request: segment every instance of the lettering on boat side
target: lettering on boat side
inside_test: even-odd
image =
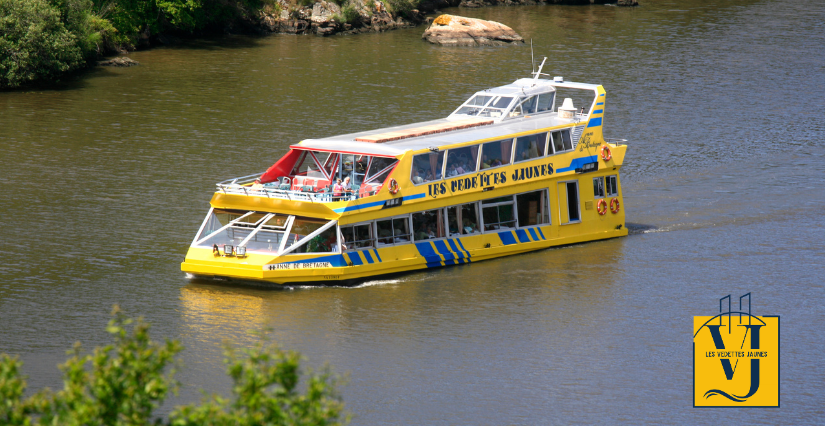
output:
[[[499,172],[487,173],[485,172],[479,173],[474,176],[455,179],[448,182],[440,182],[427,185],[429,197],[436,198],[440,195],[444,195],[449,192],[454,193],[484,187],[488,187],[506,183],[508,179],[507,173],[503,171]],[[553,163],[524,167],[514,170],[510,176],[509,179],[515,182],[527,180],[545,176],[551,176],[554,172]]]
[[[591,141],[591,138],[594,134],[593,130],[583,135],[578,145],[580,153],[586,149],[597,147],[602,144],[598,141]]]
[[[324,268],[331,268],[332,264],[329,262],[308,262],[306,263],[284,263],[276,264],[264,265],[264,270],[290,270],[301,269]]]

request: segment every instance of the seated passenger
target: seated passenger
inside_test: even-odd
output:
[[[457,166],[456,169],[457,174],[462,174],[466,173],[464,166],[464,162],[459,162],[458,168]]]
[[[469,218],[464,218],[463,223],[463,233],[468,234],[473,233],[478,231],[476,224],[469,220]]]
[[[263,189],[263,185],[260,178],[256,178],[251,186],[251,189]]]
[[[495,159],[492,164],[491,166],[493,167],[500,166],[503,164],[501,160],[499,159]]]
[[[352,188],[352,187],[349,175],[346,177],[345,177],[342,184],[343,190],[344,192],[349,193],[351,192]]]
[[[412,182],[415,184],[419,184],[424,182],[424,179],[420,176],[419,171],[414,169],[413,171]]]
[[[344,188],[342,184],[341,183],[341,179],[339,178],[340,179],[336,179],[336,183],[333,187],[333,196],[338,197],[342,195],[343,195]]]
[[[456,169],[455,164],[451,164],[449,169],[447,173],[447,177],[452,177],[457,175],[458,173]]]
[[[486,155],[484,155],[482,160],[481,169],[485,169],[491,167],[491,163],[488,159]]]

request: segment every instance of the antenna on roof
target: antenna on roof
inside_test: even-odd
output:
[[[544,58],[538,69],[538,71],[535,71],[531,74],[534,74],[534,81],[540,79],[538,78],[542,75],[549,76],[549,74],[543,73],[541,72],[545,63],[548,57],[544,57]]]
[[[534,73],[535,73],[535,66],[533,48],[533,42],[531,37],[530,41],[531,45],[531,74]]]

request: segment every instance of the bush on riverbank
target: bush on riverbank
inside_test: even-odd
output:
[[[162,404],[169,392],[176,392],[178,384],[174,379],[175,355],[183,349],[179,342],[167,340],[163,345],[149,339],[149,325],[139,319],[133,323],[116,308],[107,329],[116,343],[94,350],[93,354],[83,354],[78,343],[70,353],[71,357],[60,367],[64,377],[64,389],[57,392],[44,389],[25,399],[26,383],[21,371],[22,362],[4,354],[0,355],[0,424],[11,426],[39,424],[44,425],[130,425],[167,424],[172,426],[221,425],[340,425],[348,420],[339,420],[343,414],[343,404],[336,392],[337,379],[328,371],[308,374],[304,394],[296,390],[302,375],[299,367],[300,355],[261,343],[250,349],[241,350],[242,356],[228,345],[225,349],[227,372],[233,381],[233,401],[213,395],[198,404],[176,407],[165,423],[153,412]]]
[[[100,43],[106,34],[113,33],[114,29],[109,22],[96,16],[91,12],[92,4],[91,0],[61,0],[50,2],[46,0],[0,0],[0,88],[13,87],[42,79],[57,80],[62,74],[84,67],[88,61],[96,56]]]
[[[17,0],[0,0],[0,88],[12,88],[38,81],[57,81],[64,74],[87,66],[101,55],[125,49],[132,50],[141,42],[149,43],[152,37],[162,33],[193,34],[202,31],[220,31],[235,22],[252,21],[261,8],[276,0]]]

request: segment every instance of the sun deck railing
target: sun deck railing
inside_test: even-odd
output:
[[[374,190],[364,194],[348,194],[336,196],[329,192],[309,192],[298,190],[282,189],[265,185],[263,187],[253,188],[251,186],[255,179],[261,176],[261,172],[257,174],[251,175],[225,180],[216,184],[217,191],[227,194],[264,197],[297,201],[320,203],[325,203],[343,201],[349,201],[374,195],[378,192]],[[273,185],[280,185],[277,181]]]

